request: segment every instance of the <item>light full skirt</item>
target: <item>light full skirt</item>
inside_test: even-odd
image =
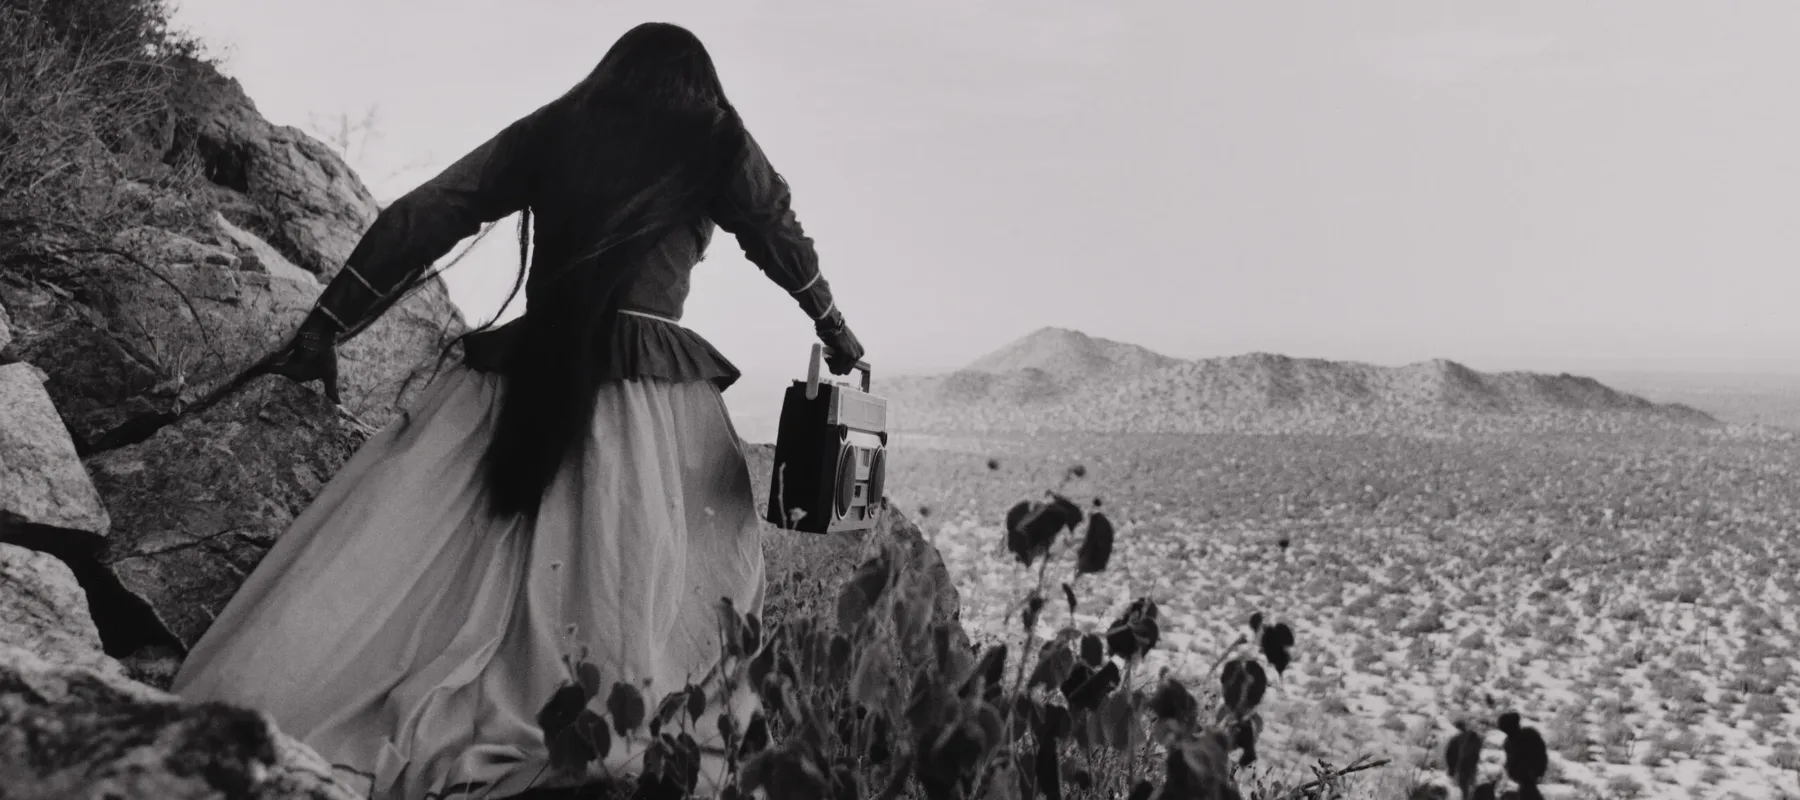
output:
[[[660,695],[698,681],[719,659],[718,603],[729,597],[741,612],[760,613],[763,582],[761,537],[746,460],[718,388],[710,382],[619,381],[601,390],[588,445],[556,478],[534,525],[497,522],[485,513],[480,465],[497,412],[501,378],[459,366],[444,373],[415,405],[408,420],[396,422],[368,441],[271,549],[189,655],[171,688],[187,699],[227,701],[268,711],[284,731],[314,748],[346,778],[378,800],[498,796],[580,780],[550,771],[536,712],[570,676],[564,657],[587,649],[607,688],[619,679],[644,684],[651,710]],[[702,746],[717,744],[716,705],[693,729]],[[610,766],[627,774],[638,747],[615,747]],[[723,761],[707,757],[702,787],[717,781]],[[742,695],[730,704],[741,722],[754,699]]]

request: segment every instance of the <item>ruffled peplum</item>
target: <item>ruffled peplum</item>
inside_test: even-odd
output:
[[[607,342],[609,367],[604,375],[607,380],[657,379],[677,383],[712,381],[723,391],[742,375],[730,361],[698,333],[672,322],[620,313],[613,325]],[[484,372],[499,372],[519,330],[515,322],[470,336],[465,342],[465,363],[473,369]]]

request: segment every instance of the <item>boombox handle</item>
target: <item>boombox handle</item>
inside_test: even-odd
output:
[[[821,365],[822,356],[830,350],[821,343],[815,343],[812,347],[807,383],[806,398],[810,400],[817,398],[820,379]],[[862,375],[861,385],[863,392],[868,393],[871,387],[871,377],[870,366],[867,361],[858,361],[854,366],[855,370],[861,371]]]

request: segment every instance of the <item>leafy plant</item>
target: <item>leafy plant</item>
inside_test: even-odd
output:
[[[1096,498],[1091,511],[1062,492],[1052,491],[1008,509],[1002,528],[1006,553],[1035,576],[1009,613],[1019,638],[980,646],[969,645],[959,623],[932,620],[930,586],[904,568],[897,552],[875,552],[841,585],[829,617],[787,620],[764,636],[755,617],[721,606],[721,664],[702,682],[666,696],[646,715],[644,696],[632,684],[614,683],[603,697],[599,671],[583,658],[570,660],[570,677],[539,714],[556,770],[590,770],[625,741],[645,754],[636,766],[638,796],[680,797],[694,790],[702,739],[688,726],[737,690],[751,691],[761,706],[742,727],[723,713],[715,738],[730,777],[721,797],[966,799],[971,798],[1291,798],[1328,796],[1347,774],[1386,763],[1361,761],[1343,770],[1324,765],[1301,786],[1262,785],[1245,795],[1239,773],[1255,764],[1266,723],[1259,709],[1276,679],[1290,666],[1296,640],[1291,626],[1255,615],[1208,672],[1215,684],[1195,689],[1166,674],[1145,675],[1144,659],[1163,642],[1162,615],[1154,598],[1138,597],[1102,628],[1076,625],[1083,580],[1108,570],[1118,533]],[[1068,623],[1041,634],[1058,603]],[[1079,465],[1064,472],[1064,485],[1087,474]]]

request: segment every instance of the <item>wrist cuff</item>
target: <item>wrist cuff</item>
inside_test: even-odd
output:
[[[816,279],[805,288],[791,293],[803,311],[812,319],[816,321],[824,318],[834,311],[835,305],[829,282],[821,277]]]
[[[815,320],[815,330],[821,334],[834,333],[846,327],[846,321],[842,312],[833,307],[823,316]]]
[[[811,288],[821,280],[823,276],[822,271],[816,272],[813,277],[800,287],[791,291],[790,294],[797,295],[804,293]]]

